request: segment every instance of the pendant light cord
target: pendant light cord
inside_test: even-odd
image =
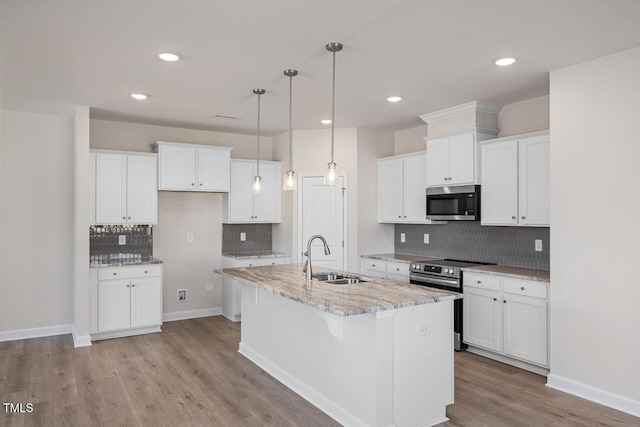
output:
[[[289,161],[290,165],[289,169],[293,172],[293,160],[292,137],[292,80],[293,76],[289,76],[289,84],[290,88],[289,95],[289,102],[290,106],[289,117]]]
[[[256,175],[260,177],[260,123],[261,101],[261,94],[258,94],[258,109],[257,130],[257,171]]]
[[[336,61],[336,53],[337,52],[333,51],[333,64],[332,87],[332,114],[331,118],[332,122],[331,129],[331,163],[334,163],[334,134],[335,122],[334,124],[335,116],[335,83]]]

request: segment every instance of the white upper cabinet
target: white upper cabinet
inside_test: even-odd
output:
[[[281,223],[282,162],[260,161],[260,175],[262,179],[262,189],[260,194],[254,194],[252,190],[253,180],[257,173],[257,162],[252,160],[231,159],[231,180],[229,193],[223,195],[224,223],[250,223],[254,222],[269,223]]]
[[[222,147],[185,144],[157,141],[153,147],[158,152],[159,160],[159,190],[186,191],[228,192],[230,187],[230,157],[231,147]]]
[[[449,136],[434,138],[426,138],[427,154],[427,170],[426,187],[448,186],[480,184],[480,167],[478,141],[494,138],[495,135],[478,132],[466,132]]]
[[[94,181],[92,199],[94,203],[94,220],[90,223],[99,225],[116,224],[157,224],[157,155],[153,154],[114,152],[97,150],[92,153],[91,161],[95,162]]]
[[[489,225],[550,226],[549,213],[549,131],[543,131],[524,135],[501,138],[483,143],[481,148],[482,166],[482,191],[481,224]]]
[[[406,155],[396,156],[378,159],[378,222],[385,223],[400,223],[431,224],[438,223],[426,219],[426,157],[423,152]]]

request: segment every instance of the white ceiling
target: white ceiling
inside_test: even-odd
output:
[[[422,124],[418,115],[476,100],[503,105],[549,93],[549,71],[640,45],[640,0],[341,0],[307,1],[295,0],[82,0],[0,0],[1,108],[38,112],[69,113],[75,105],[90,105],[92,117],[242,133],[255,133],[257,99],[250,91],[258,86],[268,90],[262,98],[264,132],[273,136],[288,129],[288,80],[282,73],[285,68],[297,68],[301,74],[294,78],[294,129],[321,128],[320,119],[331,116],[331,54],[323,47],[332,40],[344,43],[344,50],[337,54],[336,126],[397,130]],[[183,58],[176,63],[165,63],[155,56],[162,51],[178,52]],[[519,62],[503,69],[492,62],[502,56],[518,56]],[[146,101],[135,101],[128,96],[132,91],[150,94]],[[399,104],[389,104],[384,98],[395,93],[405,97]],[[241,120],[215,119],[215,114],[239,116]]]

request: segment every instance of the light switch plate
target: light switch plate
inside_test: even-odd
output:
[[[246,241],[246,234],[245,232],[241,232],[240,235],[240,241]]]
[[[536,239],[535,242],[535,251],[541,252],[542,250],[542,240],[538,239]]]
[[[194,241],[194,237],[193,233],[187,233],[187,243],[193,243]]]
[[[405,243],[406,241],[406,237],[405,233],[401,233],[400,236],[400,241],[401,243]]]
[[[126,245],[126,235],[119,235],[119,245]]]
[[[429,234],[425,233],[424,236],[424,244],[429,244]]]

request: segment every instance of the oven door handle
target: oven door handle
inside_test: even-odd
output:
[[[436,278],[431,276],[427,277],[422,275],[417,275],[411,274],[409,279],[415,281],[427,284],[431,283],[441,285],[448,286],[454,288],[461,288],[457,280],[447,279]]]

